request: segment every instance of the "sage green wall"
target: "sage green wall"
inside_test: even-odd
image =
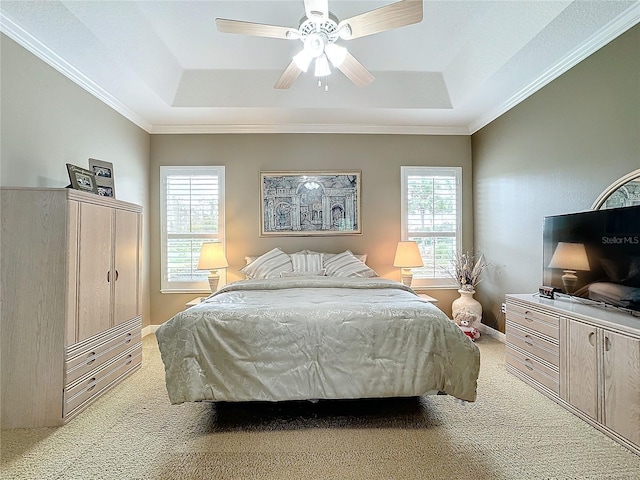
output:
[[[69,182],[65,164],[70,163],[87,168],[89,158],[96,158],[113,163],[115,176],[116,198],[143,206],[145,219],[143,253],[143,321],[146,326],[150,318],[148,278],[149,255],[148,214],[149,165],[150,136],[122,116],[6,36],[0,34],[1,70],[0,84],[1,106],[0,186],[65,187]]]
[[[474,174],[474,219],[475,249],[484,253],[495,266],[480,285],[476,296],[484,306],[483,322],[504,332],[504,319],[500,313],[500,304],[507,293],[536,292],[542,280],[542,224],[544,216],[590,209],[591,205],[604,189],[620,177],[640,167],[640,26],[636,26],[579,64],[519,105],[472,136]]]
[[[244,264],[244,255],[262,254],[277,245],[291,253],[304,248],[333,252],[349,249],[355,252],[369,254],[368,264],[382,276],[399,280],[400,274],[392,265],[396,244],[400,237],[400,165],[462,166],[463,170],[463,196],[464,244],[470,249],[472,244],[471,149],[469,136],[348,135],[343,134],[230,134],[226,135],[153,135],[151,139],[150,203],[151,233],[151,288],[152,322],[158,325],[183,308],[185,303],[196,295],[160,293],[159,167],[170,165],[224,165],[226,169],[226,231],[229,281],[241,279],[239,270]],[[329,170],[333,169],[354,169],[362,171],[362,235],[355,236],[259,238],[259,172],[283,170]],[[449,290],[428,292],[438,299],[443,310],[449,310],[452,296]]]

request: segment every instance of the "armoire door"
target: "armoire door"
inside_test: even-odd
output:
[[[116,325],[129,320],[140,314],[139,307],[139,287],[140,283],[139,272],[140,250],[139,252],[140,217],[138,213],[122,210],[116,210],[115,233],[115,251],[114,274],[115,278],[114,289],[114,316],[113,323]]]
[[[112,208],[85,203],[80,203],[80,212],[78,252],[79,264],[77,281],[78,303],[78,342],[111,327],[111,315],[112,247]]]

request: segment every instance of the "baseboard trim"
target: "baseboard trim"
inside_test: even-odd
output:
[[[143,338],[148,335],[151,334],[155,333],[155,332],[159,327],[159,325],[148,325],[142,329],[141,335]]]
[[[500,342],[504,343],[506,342],[506,338],[505,334],[499,331],[484,324],[480,324],[478,330],[483,334],[485,334],[500,341]]]

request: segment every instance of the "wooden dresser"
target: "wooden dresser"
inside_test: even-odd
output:
[[[79,413],[102,394],[141,366],[141,254],[142,208],[137,205],[70,189],[4,188],[0,189],[1,215],[1,339],[1,374],[2,428],[39,427],[61,425]]]
[[[529,295],[506,295],[506,354],[507,370],[620,443],[640,455],[640,318],[608,307],[591,306],[567,297],[552,300]]]

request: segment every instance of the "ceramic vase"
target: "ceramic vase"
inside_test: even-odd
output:
[[[482,304],[472,297],[476,291],[458,290],[461,296],[452,302],[452,314],[454,322],[459,325],[477,328],[481,322],[482,314]]]

